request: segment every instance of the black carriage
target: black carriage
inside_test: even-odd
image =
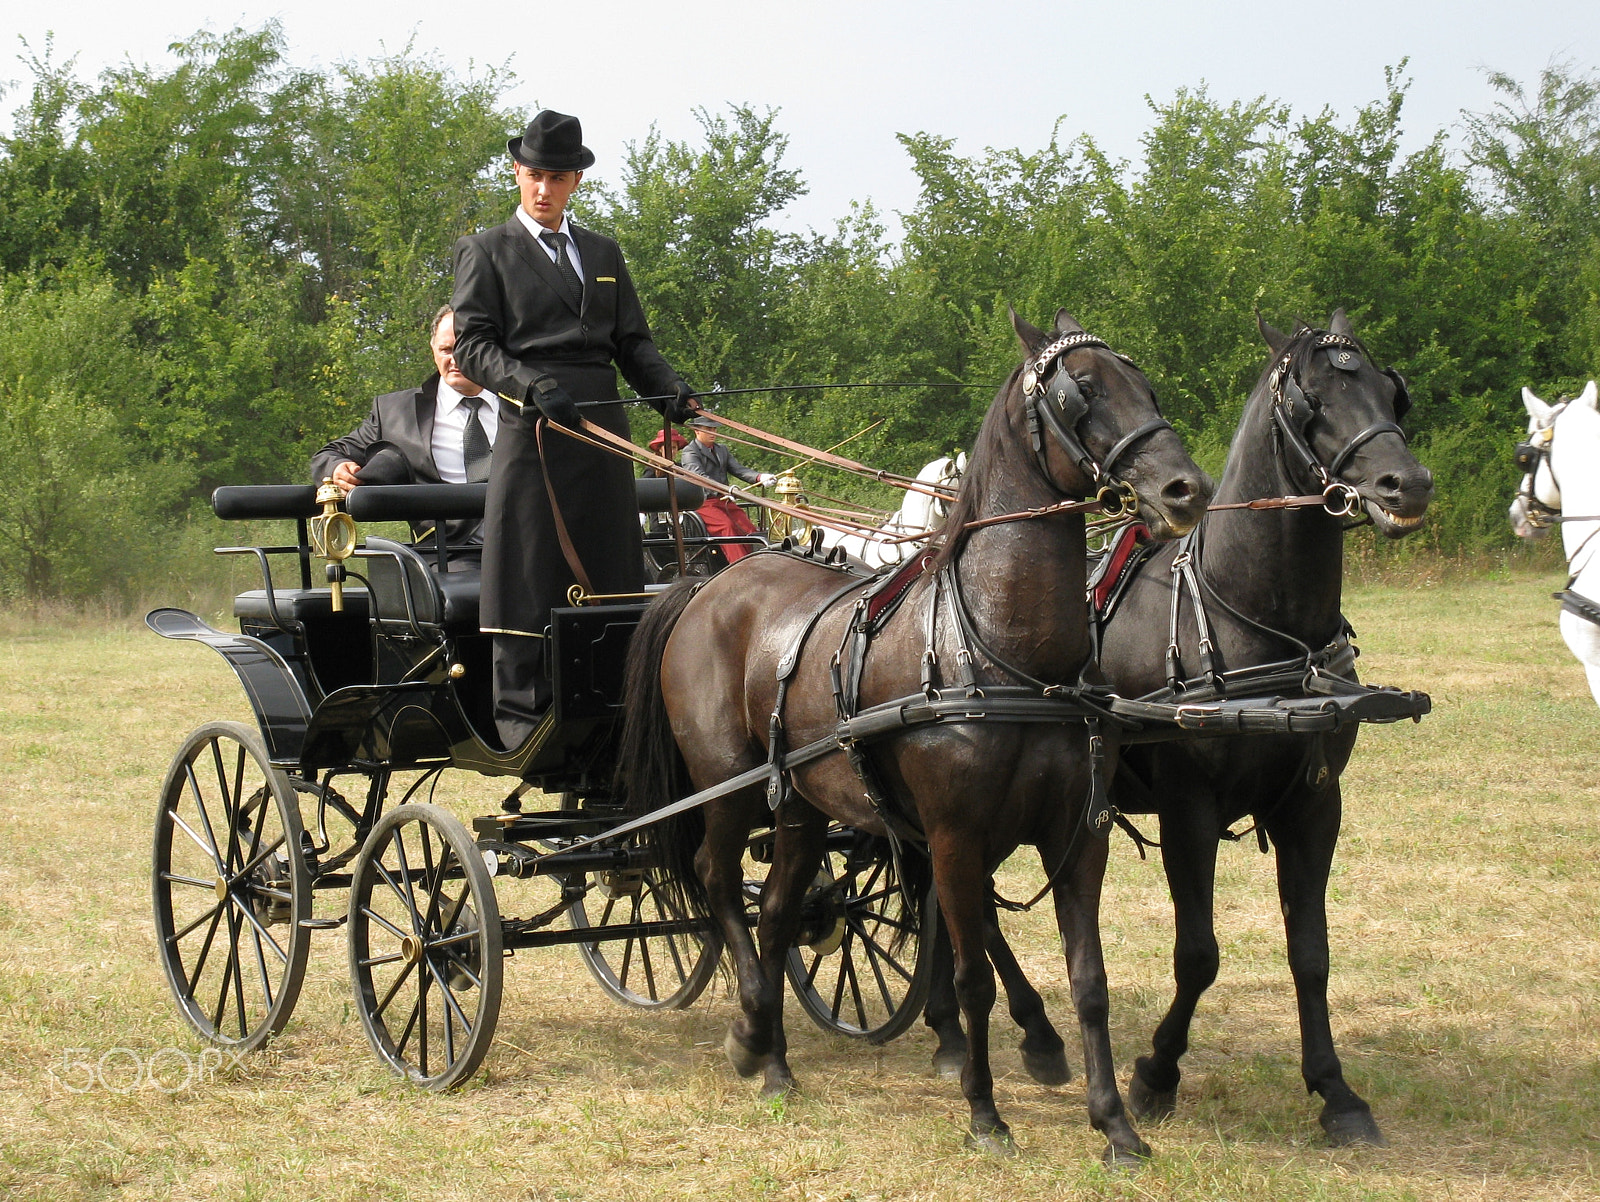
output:
[[[553,705],[524,746],[504,751],[493,740],[488,637],[478,632],[478,568],[463,548],[356,537],[355,521],[447,520],[482,515],[482,484],[357,488],[342,508],[320,503],[312,486],[224,487],[212,499],[219,518],[294,521],[292,544],[218,548],[256,561],[263,584],[234,598],[238,633],[216,630],[188,611],[157,608],[145,620],[158,635],[212,646],[239,676],[257,723],[210,722],[187,736],[163,783],[154,837],[153,894],[161,960],[182,1015],[204,1039],[249,1051],[282,1031],[296,1003],[314,932],[346,927],[354,1002],[373,1047],[394,1070],[427,1087],[445,1089],[470,1077],[486,1055],[498,1017],[504,961],[519,950],[574,943],[603,992],[632,1007],[685,1008],[710,983],[722,951],[717,931],[678,908],[648,827],[610,836],[625,820],[611,788],[624,655],[649,596],[583,599],[550,614]],[[790,957],[790,978],[803,1009],[825,1029],[878,1042],[905,1030],[926,998],[934,906],[922,898],[923,928],[904,932],[899,866],[882,842],[841,827],[829,833],[827,862],[809,896],[806,927]],[[440,773],[455,767],[512,783],[499,810],[465,824],[429,799]],[[551,878],[560,890],[555,904],[530,915],[503,911],[494,878]],[[659,525],[646,536],[646,556],[676,566],[676,539]],[[666,480],[638,481],[642,512],[669,510]],[[684,513],[701,503],[700,489],[680,482],[676,502]],[[752,878],[771,843],[770,831],[751,839]],[[524,810],[534,790],[560,799],[555,810]],[[315,899],[347,894],[334,913],[318,913]],[[684,552],[699,555],[715,545],[689,535]]]

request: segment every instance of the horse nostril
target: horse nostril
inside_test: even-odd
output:
[[[1380,476],[1376,482],[1378,489],[1386,495],[1397,495],[1403,490],[1404,482],[1402,478],[1398,473],[1390,472]]]
[[[1191,498],[1195,492],[1192,482],[1180,479],[1171,482],[1163,488],[1162,493],[1163,498],[1171,502],[1180,504]]]

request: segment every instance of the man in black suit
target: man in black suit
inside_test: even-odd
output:
[[[498,415],[492,397],[460,371],[454,354],[455,338],[452,308],[445,306],[433,316],[429,342],[438,371],[419,387],[376,397],[365,421],[355,431],[324,446],[311,460],[311,474],[315,484],[329,478],[347,492],[363,483],[375,484],[485,482],[489,476],[490,454],[497,435]],[[481,521],[462,519],[447,524],[447,543],[458,548],[482,544]],[[432,523],[412,522],[413,534],[419,541],[432,533]],[[465,551],[467,557],[476,557],[477,551]]]
[[[596,594],[635,593],[643,590],[642,549],[632,471],[628,460],[577,441],[551,426],[578,426],[578,403],[617,400],[617,369],[640,396],[672,398],[654,403],[676,422],[692,415],[692,391],[655,348],[643,310],[615,241],[571,224],[564,209],[593,159],[576,118],[545,110],[508,144],[522,201],[511,220],[495,228],[459,239],[455,248],[456,354],[463,371],[501,396],[500,429],[485,514],[481,627],[494,636],[496,718],[502,744],[518,747],[535,728],[551,696],[543,652],[550,609],[566,605],[568,588],[578,579],[570,560],[576,559]],[[621,404],[587,404],[583,417],[626,439],[630,434]]]

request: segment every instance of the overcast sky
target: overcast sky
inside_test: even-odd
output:
[[[506,101],[521,111],[544,106],[580,116],[600,175],[612,176],[626,143],[644,137],[653,121],[668,138],[695,137],[694,110],[742,102],[781,109],[780,127],[791,139],[788,164],[801,170],[811,192],[792,207],[785,225],[829,229],[852,201],[870,198],[887,214],[911,208],[917,184],[895,134],[924,131],[956,139],[958,151],[973,155],[988,146],[1039,149],[1059,118],[1065,138],[1086,131],[1114,157],[1137,160],[1151,117],[1146,96],[1164,102],[1180,87],[1206,84],[1215,99],[1269,96],[1308,116],[1327,106],[1344,115],[1384,94],[1383,68],[1408,56],[1412,87],[1404,121],[1411,146],[1494,102],[1484,69],[1506,72],[1532,85],[1548,63],[1569,60],[1588,72],[1600,65],[1600,1],[1526,0],[1522,3],[1348,0],[1341,4],[1121,2],[957,4],[949,0],[774,3],[769,0],[584,0],[571,4],[364,2],[285,0],[275,3],[186,0],[25,5],[14,0],[0,21],[1,47],[41,49],[53,30],[58,58],[76,54],[83,76],[126,61],[162,65],[168,43],[197,31],[281,21],[294,65],[323,67],[398,51],[408,43],[463,73],[486,64],[509,65],[519,79]],[[0,80],[25,82],[28,71],[9,51],[0,51]],[[7,118],[21,96],[15,87],[1,100]]]

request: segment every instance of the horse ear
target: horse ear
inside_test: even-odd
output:
[[[1288,340],[1286,336],[1265,321],[1258,309],[1256,319],[1258,330],[1274,353],[1281,352]]]
[[[1344,308],[1340,307],[1331,315],[1329,328],[1332,333],[1348,337],[1353,337],[1353,329]]]
[[[1597,394],[1597,385],[1595,380],[1591,379],[1584,390],[1577,399],[1577,403],[1584,405],[1592,409],[1597,408],[1597,399],[1600,399],[1600,394]]]
[[[1022,345],[1024,353],[1030,355],[1044,346],[1047,340],[1044,333],[1020,317],[1013,307],[1007,306],[1013,329]]]
[[[1060,308],[1056,314],[1055,323],[1055,329],[1058,334],[1079,333],[1084,332],[1082,327],[1068,312],[1065,308]]]
[[[1525,408],[1530,418],[1541,425],[1548,421],[1551,411],[1551,407],[1534,394],[1528,387],[1522,387],[1522,397]]]

